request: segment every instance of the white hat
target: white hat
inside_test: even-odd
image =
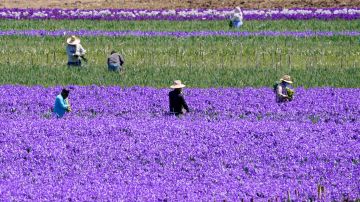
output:
[[[282,81],[292,84],[290,83],[294,83],[291,81],[291,77],[289,75],[285,75],[279,80]]]
[[[70,36],[72,37],[67,38],[67,42],[69,45],[73,45],[80,44],[80,39],[74,35]]]
[[[235,12],[240,13],[241,13],[241,8],[240,7],[236,7],[235,10]]]
[[[182,81],[180,80],[175,80],[173,85],[170,86],[170,88],[177,89],[178,88],[182,88],[186,86],[180,82]]]

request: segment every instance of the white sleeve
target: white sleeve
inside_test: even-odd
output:
[[[78,54],[78,55],[82,56],[85,55],[86,51],[82,46],[81,44],[77,44],[76,51]]]
[[[240,18],[242,18],[241,14],[237,13],[233,15],[233,19],[231,20],[236,20],[241,21],[242,19]]]
[[[282,97],[286,97],[286,95],[282,94],[282,87],[283,86],[279,85],[277,87],[277,94],[281,96]]]

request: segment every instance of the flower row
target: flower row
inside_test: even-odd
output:
[[[106,9],[90,10],[68,9],[12,9],[2,8],[0,11],[0,19],[57,19],[61,20],[66,19],[88,19],[111,20],[220,20],[227,19],[232,12],[230,9],[187,9],[165,10],[150,10],[128,9]],[[340,19],[351,20],[360,19],[360,8],[295,8],[293,9],[244,10],[243,12],[245,20],[278,20],[282,19],[297,20],[317,19],[326,20]]]
[[[292,102],[279,104],[275,102],[275,95],[272,89],[266,88],[248,88],[200,89],[189,88],[183,91],[191,111],[185,119],[197,119],[213,121],[222,120],[250,120],[255,121],[264,120],[318,123],[318,122],[353,123],[360,123],[360,89],[315,88],[309,89],[297,88],[295,92],[295,98]],[[169,89],[160,89],[145,87],[132,87],[128,88],[89,86],[85,87],[77,86],[72,86],[69,98],[72,104],[72,112],[65,117],[82,117],[86,118],[101,117],[122,117],[128,119],[141,119],[147,117],[167,117],[168,107],[168,95]],[[29,87],[8,85],[10,86],[0,86],[0,116],[14,119],[28,117],[51,117],[51,112],[56,96],[61,91],[61,87]]]
[[[360,36],[360,31],[342,31],[338,32],[334,31],[263,31],[251,32],[243,31],[239,32],[233,31],[133,31],[129,30],[119,31],[93,30],[81,30],[77,31],[65,30],[57,30],[53,31],[45,30],[0,30],[0,36],[66,36],[70,35],[85,36],[94,36],[117,37],[125,36],[142,37],[177,37],[181,38],[192,37],[215,37],[219,36],[224,37],[249,37],[253,36],[258,37],[321,37],[346,36]]]
[[[179,118],[168,114],[168,90],[145,87],[91,86],[69,86],[72,111],[61,119],[51,118],[50,112],[57,94],[61,91],[61,87],[54,87],[6,85],[0,87],[0,200],[83,201],[219,201],[226,200],[230,201],[253,200],[259,201],[276,200],[283,201],[287,200],[304,201],[327,201],[354,200],[360,198],[358,190],[360,137],[360,89],[314,88],[310,89],[296,88],[295,98],[292,102],[279,104],[275,102],[274,92],[268,88],[211,88],[207,89],[187,88],[183,90],[191,112]],[[319,197],[317,185],[324,186],[326,195]]]
[[[341,201],[346,199],[350,201],[360,198],[359,187],[359,124],[347,124],[325,123],[317,124],[282,121],[263,121],[259,122],[247,121],[222,120],[217,122],[209,122],[205,120],[190,120],[173,117],[153,117],[130,119],[107,117],[89,119],[78,117],[56,120],[49,120],[23,116],[16,120],[0,118],[0,201],[26,201],[30,200],[45,201],[221,201],[252,201],[266,201],[270,200],[287,201],[290,194],[291,201]],[[316,189],[318,185],[325,187],[325,194],[321,200]],[[92,105],[93,101],[83,99],[84,104]],[[112,104],[126,107],[125,102]]]

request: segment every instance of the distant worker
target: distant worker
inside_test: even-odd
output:
[[[115,51],[111,51],[111,55],[109,56],[107,62],[109,72],[110,71],[122,71],[123,69],[123,65],[125,61],[124,60],[123,56]]]
[[[68,57],[68,61],[67,65],[70,67],[71,66],[76,66],[80,67],[81,65],[81,60],[85,60],[83,61],[87,62],[87,60],[84,55],[85,55],[86,51],[82,46],[80,43],[80,39],[77,37],[73,35],[67,39],[67,43],[66,52]]]
[[[241,9],[239,8],[241,7],[236,7],[234,10],[232,16],[231,14],[230,23],[230,27],[239,28],[243,25],[243,14]]]
[[[185,87],[184,83],[183,85],[180,80],[175,80],[173,85],[169,86],[173,89],[170,93],[169,91],[169,101],[170,113],[174,114],[174,115],[178,116],[187,112],[189,112],[189,109],[187,104],[185,100],[181,89]]]
[[[281,80],[274,85],[274,89],[276,93],[276,101],[279,102],[283,102],[292,101],[293,99],[294,94],[294,90],[292,86],[290,85],[294,82],[291,81],[291,77],[289,75],[285,75],[280,79]]]
[[[54,112],[57,118],[60,118],[64,116],[65,112],[70,112],[71,110],[70,104],[68,100],[68,98],[70,90],[64,88],[59,95],[56,96],[54,107]]]

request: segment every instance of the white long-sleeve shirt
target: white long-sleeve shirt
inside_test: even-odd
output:
[[[79,60],[79,56],[81,56],[85,55],[86,51],[82,46],[81,44],[76,44],[78,45],[67,45],[66,50],[68,58],[68,62],[77,62]]]
[[[243,21],[243,14],[241,13],[234,13],[231,18],[232,21]]]

